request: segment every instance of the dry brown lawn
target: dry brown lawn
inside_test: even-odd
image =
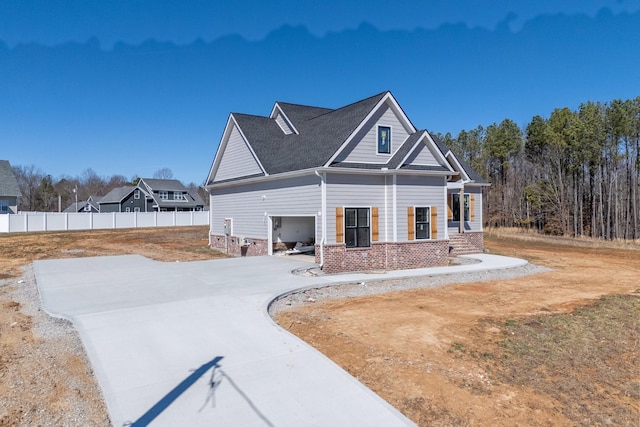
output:
[[[638,246],[583,240],[564,239],[500,232],[485,235],[485,245],[490,252],[525,258],[533,263],[552,268],[550,272],[507,280],[463,284],[309,304],[279,313],[278,321],[321,351],[418,424],[424,426],[515,426],[548,426],[597,425],[636,426],[640,424],[640,368],[638,347],[640,310],[640,252]]]

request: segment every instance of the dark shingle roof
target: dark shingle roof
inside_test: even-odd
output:
[[[280,102],[275,103],[299,133],[285,134],[275,120],[267,117],[236,113],[232,114],[241,130],[265,171],[269,175],[324,166],[341,147],[374,108],[390,91],[386,91],[373,96],[337,109],[332,109]],[[380,169],[384,167],[391,169],[435,170],[444,171],[449,169],[439,166],[406,166],[401,164],[420,137],[427,131],[424,130],[412,133],[386,164],[373,164],[337,162],[330,165],[336,167],[367,169]],[[487,182],[461,160],[461,165],[472,179],[479,183]],[[439,150],[445,155],[450,149],[438,139],[432,136]],[[246,176],[227,180],[230,181],[247,178]]]
[[[149,188],[155,191],[163,190],[168,191],[187,191],[187,189],[179,180],[173,179],[159,179],[145,178],[141,178],[141,181],[147,184]]]
[[[124,186],[118,187],[113,189],[98,201],[99,204],[114,203],[118,203],[121,201],[137,187],[131,186]]]
[[[22,195],[14,173],[9,161],[5,160],[0,160],[0,196],[11,196],[18,197]]]
[[[274,174],[322,166],[330,159],[364,119],[388,92],[384,92],[379,94],[335,110],[284,103],[277,103],[300,134],[285,135],[275,121],[267,117],[254,116],[234,113],[233,115],[262,165],[268,174]]]

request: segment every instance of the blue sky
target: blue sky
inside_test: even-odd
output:
[[[488,125],[508,117],[524,127],[534,115],[548,115],[555,107],[577,108],[581,102],[631,98],[640,95],[640,0],[526,1],[420,1],[416,0],[352,2],[334,1],[166,1],[138,0],[82,1],[0,0],[0,157],[16,165],[34,165],[55,177],[78,176],[89,167],[102,176],[147,177],[166,166],[183,182],[201,184],[206,177],[230,111],[268,116],[275,100],[335,108],[390,89],[416,127],[444,133]]]

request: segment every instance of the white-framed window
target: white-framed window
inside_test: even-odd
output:
[[[131,212],[131,211],[130,207],[126,207],[125,209],[125,213],[126,211],[127,213]]]
[[[174,191],[173,194],[173,200],[184,200],[183,193],[179,191]]]
[[[134,199],[140,199],[140,190],[138,189],[137,188],[134,192]]]
[[[391,154],[392,133],[391,132],[392,130],[390,126],[377,126],[377,154]]]
[[[140,207],[134,207],[134,212],[140,212]]]
[[[431,213],[430,211],[430,207],[415,207],[415,239],[430,239],[430,235],[431,227],[430,223],[431,219],[430,217]]]
[[[452,194],[452,221],[460,221],[460,194]],[[464,194],[464,221],[470,221],[470,198],[469,194]]]
[[[168,191],[162,190],[161,189],[158,193],[161,200],[168,200]]]
[[[370,233],[370,208],[345,208],[344,218],[345,230],[344,229],[346,248],[366,247],[370,247],[371,234]]]

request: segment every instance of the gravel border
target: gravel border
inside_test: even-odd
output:
[[[395,279],[376,279],[369,281],[364,281],[335,284],[303,289],[280,296],[270,303],[268,309],[269,315],[273,318],[281,311],[291,309],[309,303],[322,302],[333,299],[354,298],[412,289],[427,288],[432,288],[451,284],[503,280],[551,271],[549,268],[528,263],[524,266],[512,268],[477,272],[463,272],[450,274],[410,277]],[[467,263],[465,259],[461,258],[458,264]]]
[[[101,391],[85,350],[77,331],[69,320],[49,316],[42,308],[32,263],[22,268],[22,277],[0,280],[0,287],[12,286],[10,290],[2,295],[2,300],[14,301],[20,304],[20,313],[31,317],[32,327],[31,331],[36,339],[36,343],[21,347],[15,365],[11,365],[3,374],[1,380],[6,382],[17,392],[4,396],[0,396],[0,408],[13,409],[13,414],[20,414],[20,419],[9,419],[9,425],[29,426],[33,425],[48,426],[111,426]],[[59,365],[64,363],[67,358],[78,358],[84,362],[86,369],[81,377],[66,375]],[[42,388],[50,388],[57,390],[68,390],[55,402],[33,402],[33,396],[42,396]],[[25,370],[35,370],[35,375],[25,375]]]

